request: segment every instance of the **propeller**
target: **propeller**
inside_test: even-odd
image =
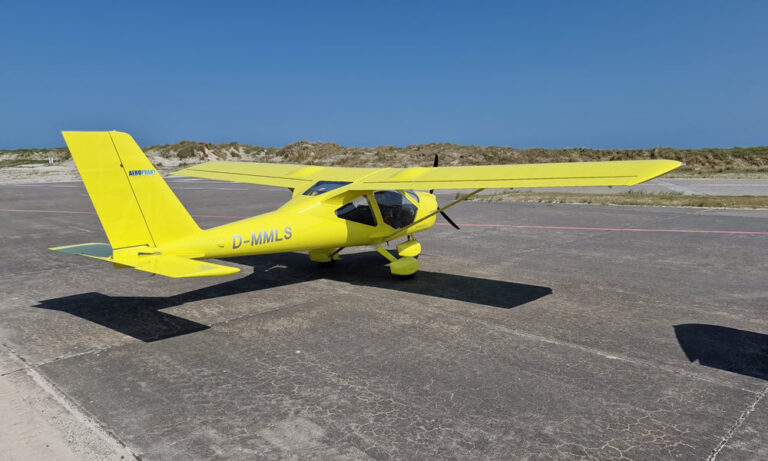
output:
[[[440,213],[446,221],[456,229],[459,230],[460,228],[454,221],[450,219],[448,215],[444,212],[440,210]],[[433,165],[433,167],[438,167],[439,160],[438,158],[438,154],[435,154]],[[431,195],[434,191],[434,189],[433,189],[429,191]]]

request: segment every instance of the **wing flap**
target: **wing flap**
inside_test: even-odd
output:
[[[289,188],[294,189],[308,187],[320,179],[330,181],[338,180],[351,182],[381,170],[373,168],[356,168],[326,167],[310,165],[258,163],[247,162],[215,161],[197,165],[174,172],[172,175],[187,176],[208,179],[221,180]]]
[[[265,164],[238,162],[217,161],[200,164],[171,173],[173,175],[238,182],[280,187],[293,188],[299,187],[303,184],[310,184],[311,180],[300,178],[291,178],[290,173],[296,169],[296,165]]]

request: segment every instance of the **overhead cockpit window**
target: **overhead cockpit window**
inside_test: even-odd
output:
[[[371,226],[375,226],[376,222],[367,196],[363,195],[337,209],[335,212],[338,217],[347,220]]]
[[[319,181],[312,186],[303,193],[303,195],[314,196],[320,195],[327,192],[350,184],[350,182],[334,181]]]
[[[402,193],[395,191],[378,191],[373,194],[378,205],[384,222],[394,228],[398,229],[406,226],[414,222],[417,211],[417,207],[406,198]]]
[[[419,203],[420,201],[418,195],[415,191],[411,190],[407,190],[404,192],[416,202]]]

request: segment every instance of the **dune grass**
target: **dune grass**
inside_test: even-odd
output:
[[[301,141],[279,148],[236,143],[216,144],[191,141],[182,141],[175,144],[144,147],[145,153],[155,158],[180,160],[189,165],[210,160],[225,160],[307,164],[331,166],[366,167],[417,166],[431,166],[435,155],[439,154],[441,166],[593,161],[653,159],[669,159],[684,162],[685,166],[671,172],[669,176],[715,176],[768,177],[768,146],[721,148],[679,149],[661,147],[645,149],[596,149],[580,148],[546,149],[541,148],[523,149],[501,146],[468,146],[445,143],[435,143],[405,146],[345,147],[334,143]],[[71,158],[66,148],[0,150],[0,160],[46,160],[50,155],[57,162]]]
[[[731,208],[768,209],[768,197],[762,196],[720,196],[686,195],[675,193],[666,193],[656,194],[636,192],[629,192],[613,194],[562,193],[556,192],[522,192],[513,191],[497,194],[476,196],[468,200],[491,202],[517,202],[585,204],[608,205],[663,206],[678,207]]]
[[[17,167],[25,165],[29,165],[48,164],[49,162],[48,160],[36,159],[25,159],[0,159],[0,168],[11,167]]]

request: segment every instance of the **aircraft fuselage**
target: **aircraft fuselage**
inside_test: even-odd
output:
[[[352,192],[324,202],[319,202],[313,197],[298,195],[277,210],[209,229],[195,235],[158,247],[156,251],[192,258],[223,258],[276,253],[380,244],[398,230],[387,224],[373,197],[369,198],[376,225],[372,226],[339,218],[335,213],[338,208],[360,194]],[[417,210],[414,221],[420,220],[436,211],[437,203],[435,195],[425,192],[418,192]],[[434,215],[407,229],[409,235],[429,229],[435,222]]]

